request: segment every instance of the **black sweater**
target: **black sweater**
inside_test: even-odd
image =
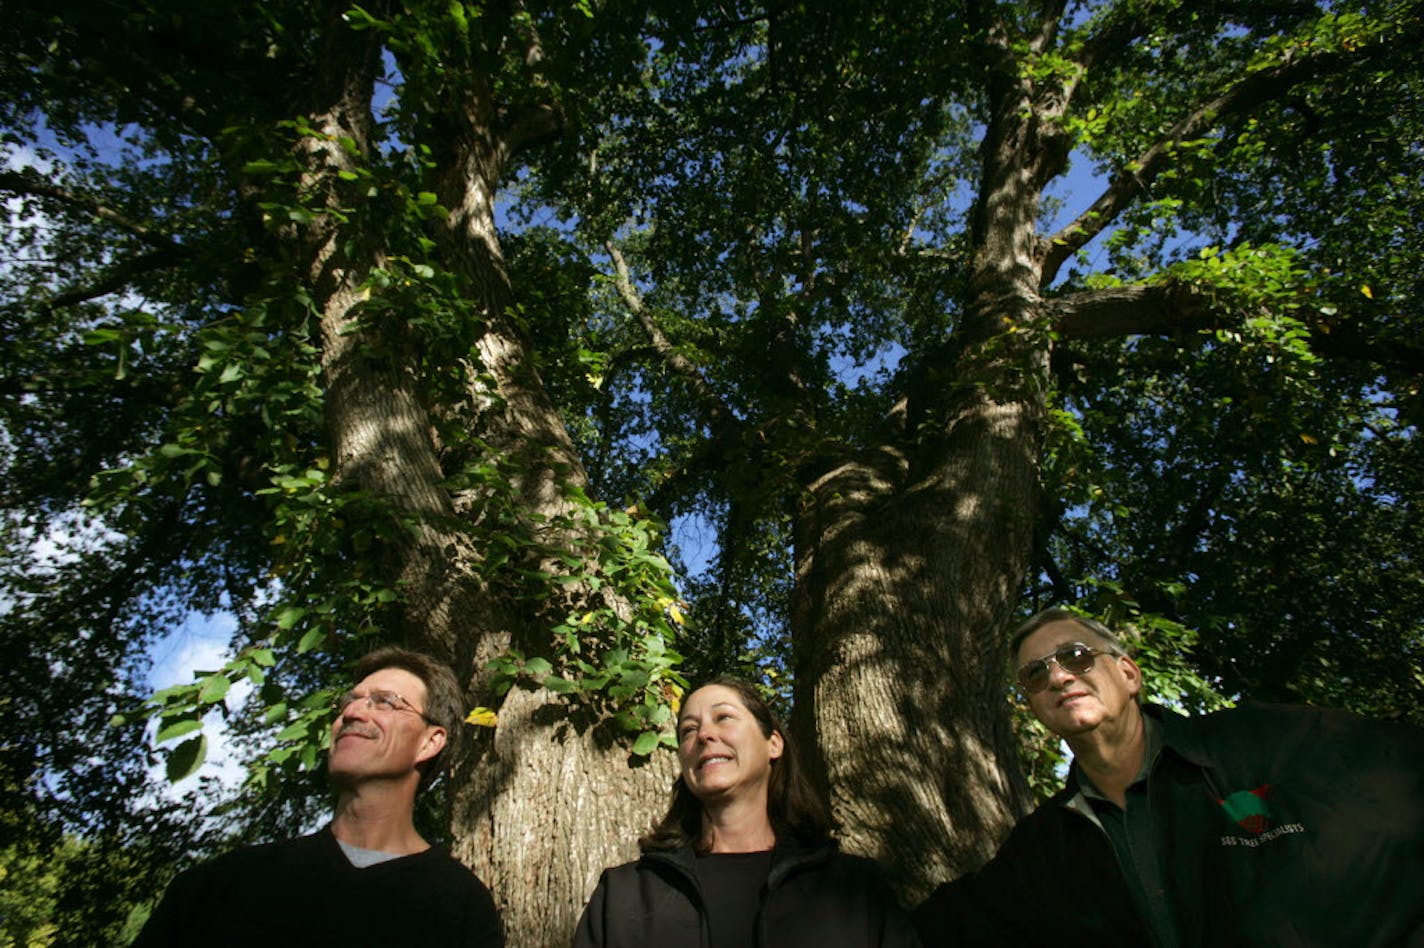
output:
[[[134,945],[138,948],[181,945],[226,946],[303,946],[406,945],[499,948],[503,943],[498,913],[487,888],[467,869],[438,847],[360,869],[351,864],[328,828],[312,836],[237,850],[188,870],[175,878]]]

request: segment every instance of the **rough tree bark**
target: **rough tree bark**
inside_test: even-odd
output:
[[[547,691],[514,689],[500,703],[498,729],[477,734],[471,753],[457,764],[452,819],[456,853],[486,879],[496,880],[511,945],[567,945],[582,906],[602,869],[635,856],[634,842],[666,805],[673,767],[668,753],[637,763],[594,714],[574,709]],[[486,84],[477,80],[464,90],[467,97],[449,116],[450,138],[436,187],[442,203],[453,211],[440,235],[447,256],[468,280],[483,329],[475,345],[480,369],[491,382],[471,387],[469,426],[512,462],[514,494],[525,516],[551,525],[575,511],[568,492],[588,488],[587,476],[558,411],[543,386],[525,336],[506,313],[511,291],[494,221],[494,195],[509,158],[528,143],[557,131],[557,113],[538,105],[499,120]],[[514,645],[530,656],[549,652],[549,626],[556,616],[517,614],[505,608],[505,624],[457,650],[473,695],[487,694],[484,669],[493,652]],[[538,566],[553,575],[567,569],[552,557]]]
[[[954,337],[938,352],[925,353],[897,419],[904,426],[872,450],[824,463],[806,483],[796,529],[797,588],[793,618],[799,717],[814,746],[849,848],[885,858],[902,893],[912,901],[987,858],[1026,802],[1004,702],[1007,621],[1032,559],[1032,528],[1041,501],[1038,468],[1046,433],[1045,395],[1054,340],[1171,332],[1230,324],[1241,315],[1176,282],[1046,297],[1062,265],[1122,215],[1179,156],[1181,143],[1238,120],[1299,84],[1416,40],[1417,21],[1342,50],[1325,47],[1287,55],[1197,102],[1182,102],[1180,117],[1113,179],[1098,199],[1058,233],[1039,236],[1035,225],[1047,183],[1065,171],[1070,143],[1062,122],[1084,76],[1144,33],[1148,25],[1130,12],[1104,18],[1095,34],[1066,50],[1056,46],[1066,4],[1044,4],[1038,26],[1023,31],[991,3],[970,2],[966,9],[985,77],[986,124],[970,238],[972,261]],[[1053,70],[1036,68],[1043,54],[1055,57]]]
[[[461,517],[479,516],[478,497],[454,496],[445,485],[430,405],[422,390],[416,350],[399,313],[386,310],[361,287],[385,258],[379,235],[344,227],[339,209],[355,199],[340,173],[351,176],[372,142],[370,103],[379,49],[371,37],[334,26],[328,37],[326,82],[315,89],[305,117],[320,134],[301,137],[293,152],[304,168],[303,193],[320,196],[331,212],[297,232],[314,298],[321,309],[322,356],[336,475],[389,504],[391,515],[408,525],[407,540],[391,552],[393,578],[402,592],[404,639],[450,662],[465,686],[468,706],[495,704],[486,669],[490,659],[514,645],[530,656],[549,652],[551,616],[512,600],[478,576],[481,553],[459,525]],[[514,688],[499,704],[499,727],[456,736],[450,793],[453,851],[492,887],[512,946],[565,946],[600,869],[632,857],[635,840],[665,805],[671,777],[671,756],[663,752],[637,764],[595,713],[579,711],[548,691]],[[465,278],[481,335],[471,341],[471,362],[490,383],[473,385],[457,419],[512,463],[516,501],[526,519],[553,523],[572,511],[567,492],[587,487],[587,478],[556,408],[546,394],[520,331],[504,313],[510,291],[494,222],[493,197],[510,154],[542,127],[527,117],[501,128],[484,86],[476,85],[448,114],[450,134],[435,186],[451,215],[439,232],[442,251],[452,271]],[[566,569],[553,559],[539,565],[551,573]]]
[[[972,222],[972,266],[955,339],[926,360],[902,406],[903,429],[872,452],[838,461],[808,483],[797,526],[795,638],[798,709],[812,733],[846,847],[884,859],[902,896],[913,904],[942,882],[982,864],[1028,803],[1004,697],[1005,631],[1030,561],[1040,490],[1038,465],[1045,434],[1048,349],[1040,290],[1045,250],[1034,228],[1043,185],[1062,167],[1064,153],[1050,118],[1063,100],[1035,89],[1017,70],[1008,37],[991,27],[982,52],[992,74],[979,194]]]

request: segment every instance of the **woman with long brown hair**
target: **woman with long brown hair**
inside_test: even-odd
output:
[[[906,917],[873,861],[841,853],[831,836],[827,809],[801,770],[791,738],[752,684],[733,678],[717,678],[691,692],[677,719],[680,773],[667,814],[640,843],[641,859],[605,871],[584,913],[574,939],[575,948],[842,948],[908,948],[919,944]]]

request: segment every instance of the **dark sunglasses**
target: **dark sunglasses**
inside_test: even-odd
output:
[[[1027,694],[1037,693],[1048,687],[1051,677],[1050,665],[1055,663],[1066,672],[1075,675],[1085,674],[1093,668],[1096,656],[1103,654],[1115,654],[1104,650],[1094,649],[1080,642],[1073,642],[1061,646],[1048,656],[1027,662],[1018,669],[1017,678],[1019,686]]]

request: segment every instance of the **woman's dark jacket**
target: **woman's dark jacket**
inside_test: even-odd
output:
[[[758,911],[756,948],[915,948],[920,942],[874,861],[841,853],[833,842],[812,848],[777,845]],[[583,914],[574,939],[574,948],[704,948],[708,943],[708,926],[691,848],[671,851],[645,853],[639,860],[605,871]]]

